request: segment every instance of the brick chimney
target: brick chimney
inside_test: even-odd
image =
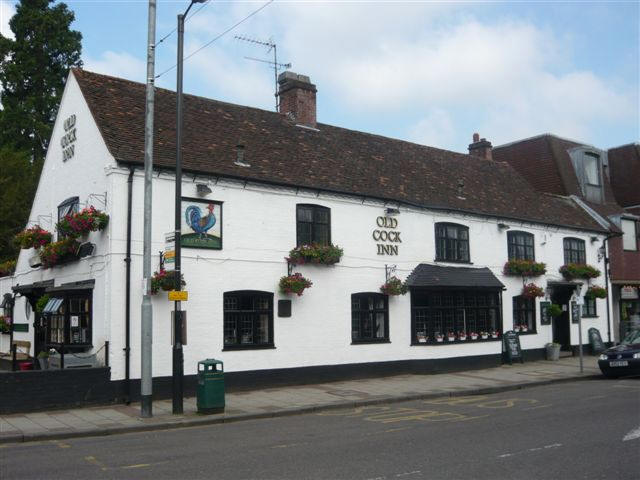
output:
[[[296,124],[316,128],[316,94],[317,90],[315,85],[311,83],[308,76],[300,75],[289,71],[285,71],[278,76],[279,92],[279,109],[280,113],[289,116]]]
[[[468,148],[469,154],[489,160],[492,160],[492,144],[484,138],[481,139],[478,133],[473,133],[473,143],[469,144]]]

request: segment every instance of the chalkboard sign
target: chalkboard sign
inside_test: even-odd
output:
[[[549,312],[549,307],[551,306],[551,302],[545,301],[541,302],[540,303],[540,311],[541,325],[550,325],[551,323],[551,316]]]
[[[581,306],[575,301],[571,301],[571,319],[572,323],[576,324],[579,323],[581,313],[580,308],[581,310]]]
[[[506,361],[512,364],[514,360],[518,361],[523,362],[522,352],[519,337],[514,331],[508,331],[503,334],[503,348]]]
[[[598,329],[592,327],[588,331],[588,336],[591,347],[592,355],[596,355],[600,353],[606,349],[601,337],[600,333]]]

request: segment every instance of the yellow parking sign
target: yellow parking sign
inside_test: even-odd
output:
[[[177,291],[173,290],[168,292],[168,300],[171,301],[188,301],[188,291]]]

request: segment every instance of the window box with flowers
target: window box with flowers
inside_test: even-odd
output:
[[[604,288],[600,286],[595,285],[589,287],[585,295],[585,297],[587,297],[593,299],[598,298],[603,299],[607,297],[607,290]]]
[[[77,252],[80,245],[78,241],[74,238],[65,238],[56,242],[50,243],[41,248],[39,255],[44,269],[49,268],[77,259]]]
[[[584,279],[588,279],[600,277],[601,271],[591,265],[583,264],[569,263],[560,267],[559,271],[565,279],[570,280],[577,278]]]
[[[408,289],[407,285],[398,278],[392,275],[380,288],[381,292],[386,295],[393,296],[403,295],[407,293]]]
[[[331,244],[327,245],[313,244],[311,245],[301,245],[292,249],[289,253],[289,257],[285,257],[288,263],[294,265],[309,264],[328,265],[332,265],[339,262],[343,254],[343,250],[339,247]]]
[[[15,272],[16,264],[17,264],[16,260],[10,260],[0,263],[0,277],[11,276]]]
[[[57,223],[56,228],[59,233],[64,236],[76,237],[85,235],[93,231],[100,231],[105,229],[109,220],[109,216],[105,213],[91,206],[76,213],[71,213],[66,215]]]
[[[533,299],[540,297],[544,297],[545,294],[544,289],[538,286],[533,283],[528,284],[523,286],[523,289],[521,295],[528,298]]]
[[[301,296],[306,288],[310,288],[313,284],[311,281],[304,277],[299,273],[294,273],[294,274],[286,276],[281,277],[279,284],[279,288],[281,293],[286,294],[295,294]]]
[[[151,279],[151,294],[156,295],[160,290],[167,291],[171,291],[175,289],[176,273],[175,271],[167,271],[163,269],[159,271],[154,273]],[[182,274],[181,277],[181,288],[187,285]]]
[[[16,244],[22,249],[36,248],[40,248],[52,242],[52,234],[46,230],[42,229],[38,224],[34,226],[26,229],[16,234],[15,239]]]
[[[546,264],[541,262],[536,262],[532,260],[520,260],[514,259],[506,262],[503,268],[503,274],[509,276],[535,277],[543,275],[546,273]]]
[[[450,342],[454,342],[456,339],[456,337],[454,333],[452,332],[448,332],[447,337],[448,341]]]

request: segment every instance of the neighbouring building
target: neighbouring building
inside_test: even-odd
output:
[[[599,249],[611,231],[569,196],[540,193],[508,164],[490,159],[486,141],[477,138],[467,155],[319,123],[316,118],[316,88],[307,77],[287,71],[279,76],[281,112],[271,112],[188,95],[184,96],[183,263],[188,315],[185,374],[193,378],[198,360],[213,357],[223,359],[229,382],[307,380],[398,371],[430,372],[448,368],[473,368],[501,363],[503,332],[517,328],[526,358],[541,358],[546,343],[556,340],[568,351],[587,341],[588,327],[608,331],[606,299],[593,299],[583,321],[583,339],[578,338],[577,316],[587,282],[566,280],[559,271],[564,264],[577,261],[605,270]],[[77,355],[93,354],[110,366],[111,381],[123,392],[140,377],[140,306],[142,295],[143,184],[145,85],[81,70],[72,70],[67,82],[29,221],[51,231],[66,215],[91,205],[110,215],[106,230],[89,233],[67,262],[44,269],[35,249],[22,249],[15,274],[0,281],[1,292],[15,295],[13,323],[28,327],[13,335],[32,342],[32,355],[44,349],[64,347]],[[156,95],[153,191],[153,262],[159,271],[167,233],[174,229],[175,93],[158,88]],[[164,291],[153,298],[153,372],[159,383],[171,375],[170,303]],[[292,248],[310,244],[339,246],[344,253],[323,264],[288,262]],[[546,264],[546,273],[538,276],[506,275],[503,270],[508,260],[530,260]],[[314,283],[300,296],[280,293],[280,278],[296,271]],[[384,294],[380,288],[393,275],[407,284],[407,295]],[[524,284],[535,283],[542,297],[523,296]],[[548,309],[551,299],[561,307],[559,316],[552,319]]]
[[[631,320],[637,317],[640,322],[640,301],[637,296],[640,283],[640,253],[638,246],[639,211],[632,206],[640,204],[640,165],[638,161],[638,145],[630,145],[607,151],[582,143],[562,138],[549,134],[544,134],[493,148],[493,158],[510,164],[537,190],[551,194],[573,198],[602,225],[611,229],[612,234],[607,237],[605,248],[600,255],[606,255],[607,271],[611,281],[610,299],[612,304],[613,320],[613,329],[607,337],[608,341],[619,341],[632,325]],[[594,315],[604,315],[604,312],[594,309]]]

